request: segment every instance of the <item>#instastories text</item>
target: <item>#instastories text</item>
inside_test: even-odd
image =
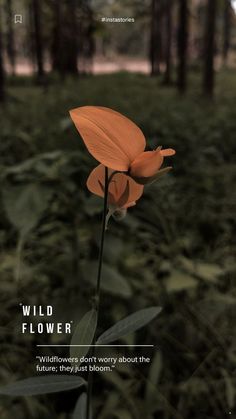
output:
[[[132,17],[103,17],[105,16],[101,17],[101,22],[106,23],[134,23],[135,21],[136,20]]]

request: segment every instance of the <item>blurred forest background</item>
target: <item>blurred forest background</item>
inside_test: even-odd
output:
[[[235,192],[236,174],[234,164],[236,117],[236,29],[235,2],[228,0],[0,0],[0,180],[1,184],[0,219],[0,340],[0,381],[5,383],[35,375],[36,343],[68,344],[66,336],[20,335],[21,314],[18,304],[54,304],[55,320],[77,321],[90,306],[97,263],[102,205],[100,199],[90,195],[86,189],[86,178],[96,163],[88,154],[68,116],[68,110],[85,104],[108,106],[121,112],[138,124],[146,136],[149,149],[159,145],[175,148],[177,153],[173,159],[174,171],[145,190],[144,196],[121,223],[112,222],[106,237],[105,260],[102,282],[102,313],[99,325],[101,332],[128,313],[153,305],[162,305],[163,312],[150,326],[127,338],[124,343],[156,344],[159,351],[143,352],[139,349],[122,352],[126,355],[148,355],[152,357],[151,366],[124,366],[109,374],[96,374],[94,390],[94,417],[101,419],[220,419],[234,416],[236,383],[235,370],[236,353],[235,328]],[[51,418],[70,419],[78,392],[72,391],[58,396],[19,399],[1,398],[0,419]],[[66,350],[53,348],[39,353],[67,356]],[[106,22],[103,18],[131,18],[130,22]],[[16,15],[22,15],[22,23],[15,23]]]

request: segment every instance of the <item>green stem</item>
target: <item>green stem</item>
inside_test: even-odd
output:
[[[101,278],[103,258],[104,243],[106,227],[106,218],[108,202],[108,189],[109,183],[108,174],[108,170],[105,166],[105,174],[104,197],[104,202],[102,222],[101,239],[100,243],[99,256],[98,266],[97,281],[95,299],[95,308],[97,312],[97,318],[99,318],[100,302],[100,292]],[[93,374],[89,370],[88,377],[88,389],[87,393],[86,412],[86,419],[90,419],[90,408],[92,396],[93,378]],[[93,358],[95,351],[95,347],[93,346],[91,350],[91,355]],[[96,339],[96,329],[93,344],[95,343]]]

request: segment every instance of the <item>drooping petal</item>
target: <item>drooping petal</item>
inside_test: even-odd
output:
[[[160,152],[163,157],[171,156],[175,155],[176,151],[170,148],[168,149],[161,149]]]
[[[101,164],[98,165],[98,166],[93,169],[89,176],[87,180],[87,187],[90,191],[91,192],[98,196],[103,197],[104,196],[105,176],[105,167]],[[110,169],[108,172],[109,177],[112,172]]]
[[[140,185],[135,182],[132,178],[126,175],[121,173],[116,173],[118,174],[115,174],[111,182],[110,187],[109,189],[115,198],[116,201],[118,206],[126,208],[130,206],[129,204],[134,202],[136,201],[142,196],[144,188],[143,185]],[[127,199],[125,203],[123,199],[127,191],[128,191],[128,196],[126,195]]]
[[[117,197],[117,205],[119,208],[123,208],[127,203],[129,200],[130,189],[129,180],[127,179],[124,191],[119,195]],[[115,180],[115,182],[119,182],[117,181]]]
[[[130,172],[131,176],[138,178],[145,177],[150,177],[154,175],[160,168],[163,162],[164,158],[161,153],[159,149],[155,150],[157,151],[149,151],[141,153],[132,163],[130,168]]]
[[[144,135],[137,125],[127,118],[119,113],[109,108],[92,106],[85,106],[71,110],[70,115],[88,150],[96,160],[108,167],[115,170],[123,171],[127,171],[131,163],[145,148],[146,141]]]
[[[140,198],[143,193],[144,185],[138,185],[133,179],[126,175],[122,173],[117,173],[113,175],[113,176],[109,185],[109,191],[108,200],[109,204],[124,208],[128,207]],[[90,191],[95,194],[102,197],[104,196],[105,171],[105,167],[103,165],[99,165],[91,172],[87,181],[87,186]],[[108,174],[110,176],[112,172],[111,169]]]

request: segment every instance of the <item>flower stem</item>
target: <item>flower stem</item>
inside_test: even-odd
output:
[[[108,170],[105,166],[105,172],[104,203],[102,221],[101,239],[100,243],[99,256],[98,264],[97,281],[95,297],[95,308],[97,312],[97,318],[99,318],[100,302],[100,292],[101,278],[103,258],[104,243],[106,227],[106,218],[108,202],[108,186],[109,188]],[[86,419],[90,419],[91,418],[90,414],[90,410],[92,395],[93,379],[93,375],[91,371],[89,371],[88,376],[88,388],[87,392],[86,413]],[[91,356],[94,357],[95,349],[94,345],[91,349]],[[96,339],[96,334],[97,330],[96,329],[93,344],[95,343]]]

